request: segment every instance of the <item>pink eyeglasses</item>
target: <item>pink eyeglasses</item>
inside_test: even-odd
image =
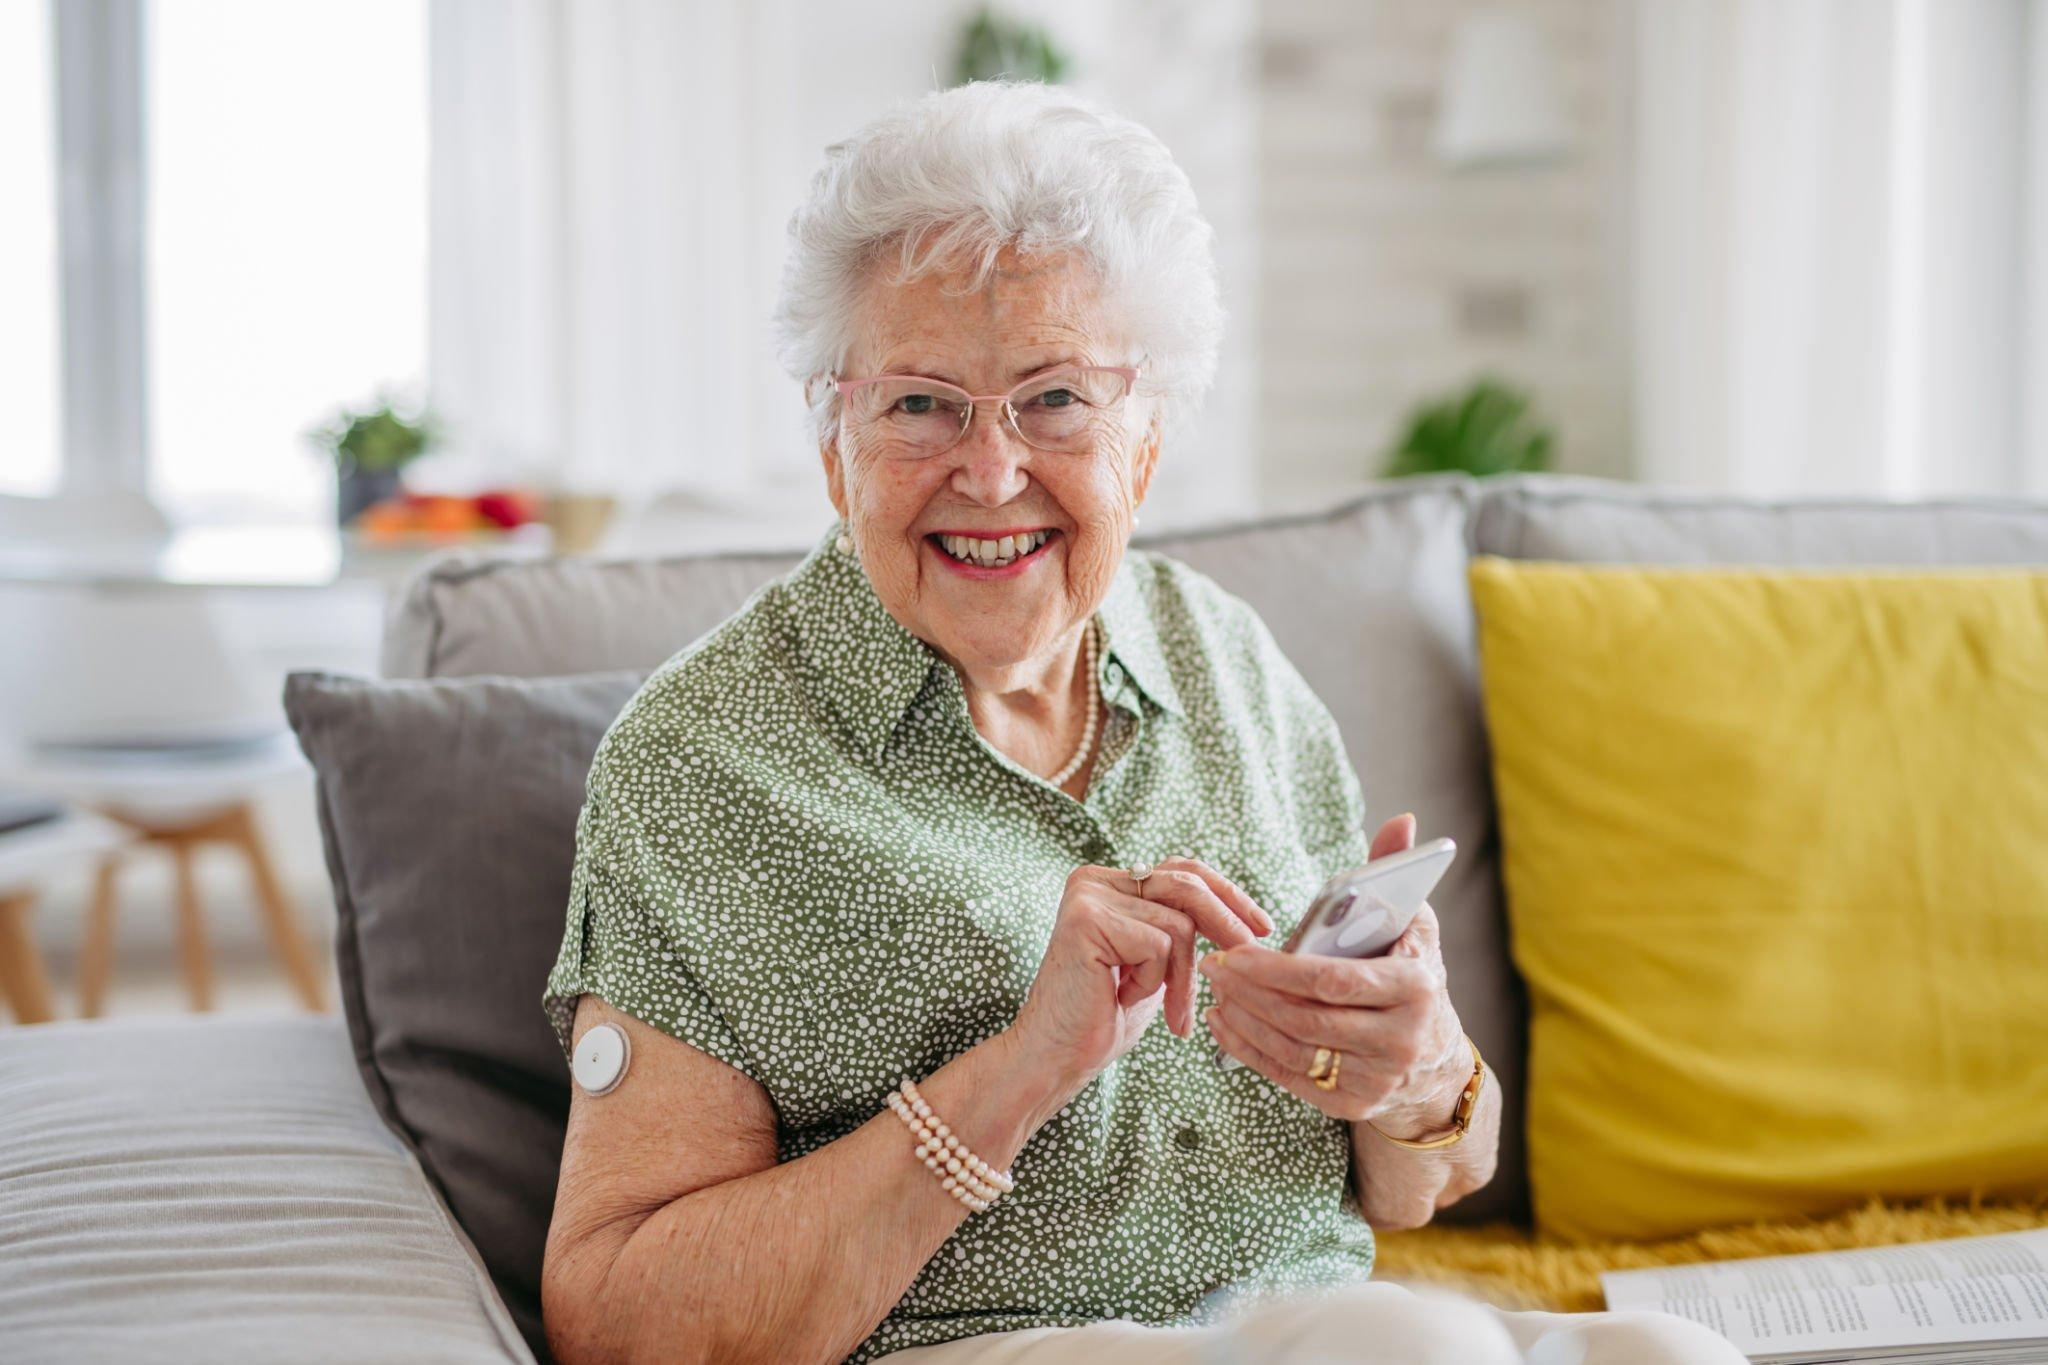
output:
[[[1075,452],[1092,448],[1141,374],[1137,367],[1072,366],[1029,377],[1007,393],[974,395],[952,384],[914,375],[888,375],[852,380],[830,379],[845,406],[843,417],[858,442],[874,441],[899,458],[927,458],[948,452],[968,433],[977,403],[995,402],[1012,431],[1028,445],[1046,451]]]

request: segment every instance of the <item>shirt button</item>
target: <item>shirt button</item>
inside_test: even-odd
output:
[[[1202,1134],[1194,1126],[1184,1126],[1174,1134],[1173,1141],[1181,1150],[1191,1152],[1198,1150],[1203,1144]]]

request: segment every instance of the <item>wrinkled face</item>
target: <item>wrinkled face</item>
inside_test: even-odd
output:
[[[876,424],[855,421],[853,402],[843,402],[840,431],[821,448],[833,503],[849,524],[861,563],[883,604],[907,629],[965,668],[1006,669],[1053,657],[1098,607],[1121,560],[1137,505],[1143,498],[1159,453],[1155,400],[1134,391],[1097,428],[1100,434],[1082,449],[1047,451],[1021,441],[993,402],[978,404],[968,433],[946,453],[906,459]],[[860,339],[846,360],[846,379],[907,373],[942,381],[977,395],[1009,392],[1020,381],[1061,365],[1136,365],[1139,359],[1100,298],[1089,268],[1069,257],[1022,257],[1006,250],[984,286],[964,293],[970,272],[941,270],[903,286],[877,280],[867,291]],[[1013,542],[1014,561],[996,566],[962,562],[957,537]],[[929,401],[913,395],[903,406],[920,409]]]

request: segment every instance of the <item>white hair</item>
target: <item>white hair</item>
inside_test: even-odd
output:
[[[837,417],[837,394],[814,378],[840,372],[860,324],[858,310],[871,266],[893,253],[898,260],[893,282],[904,283],[961,262],[975,265],[974,285],[984,283],[1004,247],[1027,254],[1073,252],[1087,264],[1145,361],[1141,390],[1159,396],[1171,423],[1195,411],[1213,378],[1224,318],[1209,226],[1184,173],[1154,133],[1066,89],[1032,82],[978,82],[926,95],[875,120],[849,138],[829,146],[806,201],[792,216],[775,328],[782,362],[805,387],[821,440],[830,434]]]

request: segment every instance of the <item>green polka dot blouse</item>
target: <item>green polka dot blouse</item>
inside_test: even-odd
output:
[[[562,948],[544,1002],[566,1051],[576,998],[586,991],[740,1070],[764,1088],[779,1116],[782,1159],[801,1157],[867,1122],[902,1076],[923,1077],[1012,1022],[1043,956],[1067,874],[1081,863],[1129,866],[1187,852],[1208,860],[1269,910],[1283,936],[1326,875],[1365,860],[1364,802],[1333,719],[1245,604],[1176,559],[1131,550],[1099,609],[1103,744],[1085,800],[1077,801],[989,747],[972,725],[958,673],[885,611],[853,556],[835,549],[835,524],[800,565],[656,670],[607,731],[589,774]],[[1247,1069],[1218,1071],[1207,1030],[1179,1040],[1160,1022],[1037,1133],[1014,1161],[1015,1192],[960,1225],[853,1359],[972,1335],[1122,1317],[1156,1325],[1201,1322],[1242,1297],[1310,1288],[1369,1275],[1374,1244],[1350,1190],[1348,1130]]]

